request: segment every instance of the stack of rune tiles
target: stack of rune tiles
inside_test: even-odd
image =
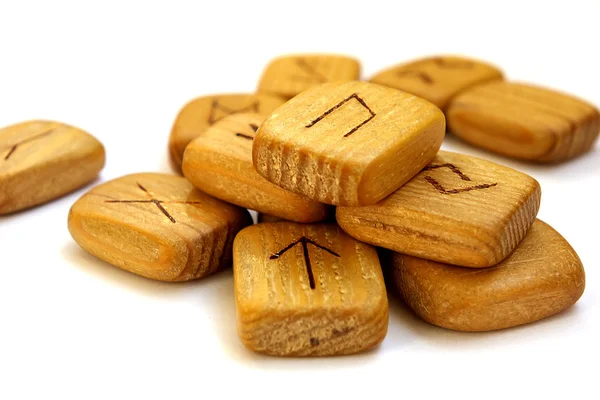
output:
[[[234,204],[259,211],[259,224],[241,231],[234,243],[234,270],[239,333],[243,342],[253,350],[280,355],[317,355],[351,353],[372,347],[385,337],[387,322],[387,300],[377,255],[367,244],[393,250],[388,267],[393,271],[392,280],[407,303],[423,320],[456,330],[477,331],[498,329],[523,324],[552,315],[574,304],[583,292],[585,279],[581,263],[569,244],[547,224],[536,220],[542,190],[536,180],[518,171],[476,158],[439,150],[446,129],[443,112],[454,97],[455,120],[482,120],[480,135],[493,137],[504,130],[496,115],[486,121],[485,107],[498,111],[498,103],[467,106],[462,114],[458,111],[465,95],[489,82],[509,87],[498,70],[472,60],[436,57],[416,64],[429,70],[423,90],[393,90],[391,80],[383,85],[356,81],[359,72],[358,61],[341,57],[297,56],[280,58],[268,66],[259,85],[259,93],[291,99],[268,115],[248,114],[246,107],[212,126],[185,148],[182,173],[199,189]],[[598,132],[598,113],[593,107],[564,95],[542,90],[537,94],[523,93],[520,120],[524,129],[557,122],[553,114],[567,113],[581,129],[558,131],[550,145],[547,131],[532,131],[535,139],[523,138],[539,161],[566,159],[589,149]],[[337,206],[336,222],[305,225],[290,222],[266,223],[272,221],[314,222],[328,218],[328,209],[322,205]],[[506,118],[512,118],[511,104],[519,100],[518,93],[505,100]],[[186,127],[178,117],[173,134]]]
[[[580,100],[544,89],[504,82],[500,71],[481,62],[455,57],[433,57],[383,72],[368,82],[360,81],[360,63],[346,56],[305,55],[278,58],[266,68],[257,93],[205,96],[189,102],[176,117],[169,141],[171,161],[184,176],[143,172],[126,176],[95,186],[72,205],[68,219],[70,233],[80,246],[108,263],[144,277],[169,282],[199,279],[233,264],[239,338],[250,350],[276,355],[333,355],[354,353],[376,347],[387,336],[388,302],[383,270],[390,271],[390,282],[414,313],[430,323],[455,330],[482,331],[506,328],[542,319],[572,306],[584,292],[585,276],[579,257],[560,234],[536,218],[542,191],[534,177],[479,158],[440,150],[448,124],[455,134],[476,145],[514,157],[543,162],[567,160],[590,149],[600,129],[599,111]],[[10,212],[50,200],[91,180],[104,164],[104,148],[86,134],[79,132],[69,159],[39,152],[41,143],[61,145],[73,129],[34,123],[0,130],[0,149],[5,149],[4,164],[0,166],[0,210]],[[63,182],[63,190],[30,200],[33,179],[46,170],[45,180],[66,173],[59,162],[88,167]],[[259,223],[253,225],[248,209],[259,212]],[[392,250],[388,257],[379,258],[377,248]]]
[[[562,162],[587,152],[593,145],[600,129],[600,117],[596,108],[572,96],[532,85],[504,81],[502,72],[498,68],[476,60],[454,57],[429,57],[383,70],[369,81],[409,92],[427,99],[442,109],[446,114],[450,131],[462,139],[478,147],[507,156],[530,161],[550,163]]]

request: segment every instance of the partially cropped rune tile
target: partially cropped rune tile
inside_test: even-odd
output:
[[[353,206],[372,204],[384,198],[410,179],[432,160],[442,143],[445,132],[445,119],[443,113],[434,105],[415,96],[379,85],[363,82],[328,83],[308,90],[296,96],[272,113],[258,129],[253,146],[253,162],[257,172],[270,181],[286,189],[327,204]]]
[[[69,125],[53,121],[35,120],[17,124],[0,129],[0,214],[10,213],[32,207],[52,200],[79,188],[95,179],[105,164],[105,151],[103,145],[95,138],[85,131]]]
[[[570,95],[535,86],[508,82],[495,82],[475,87],[461,94],[451,102],[447,114],[450,131],[467,142],[487,150],[515,158],[539,162],[559,162],[573,158],[590,150],[597,138],[600,131],[600,113],[596,107]]]
[[[435,325],[459,331],[487,331],[507,328],[533,322],[561,312],[576,303],[585,290],[585,273],[580,259],[568,242],[553,228],[538,219],[514,252],[496,267],[475,270],[439,263],[397,253],[392,256],[393,280],[405,302],[421,318]]]
[[[172,128],[169,143],[171,161],[177,169],[181,168],[185,148],[191,141],[205,132],[207,128],[229,115],[237,113],[255,113],[267,115],[283,104],[285,100],[277,96],[265,94],[215,94],[215,95],[199,97],[186,104],[181,110],[177,116]]]
[[[486,82],[501,80],[504,76],[499,69],[489,64],[476,60],[462,57],[450,56],[434,56],[413,61],[386,69],[372,77],[370,81],[414,94],[428,100],[444,110],[455,96],[466,89]]]
[[[244,345],[253,351],[281,356],[320,356],[356,353],[376,346],[386,337],[388,322],[388,306],[386,290],[376,249],[347,236],[336,224],[299,224],[287,222],[255,224],[241,231],[234,241],[234,281],[239,335]]]
[[[154,173],[139,173],[125,176],[96,186],[77,200],[69,212],[68,225],[72,237],[81,247],[97,257],[117,267],[142,276],[163,281],[184,281],[200,278],[230,265],[233,239],[239,230],[253,222],[247,210],[223,202],[197,190],[183,177]]]
[[[540,205],[541,191],[539,183],[532,177],[516,170],[474,157],[441,150],[435,160],[409,182],[388,197],[374,205],[363,207],[338,207],[336,211],[337,221],[346,232],[359,240],[381,247],[427,259],[468,267],[488,267],[498,263],[511,253],[525,236],[530,226],[534,222]]]
[[[280,57],[274,60],[267,66],[259,83],[258,92],[263,93],[275,94],[289,99],[305,90],[324,83],[333,82],[359,80],[361,67],[357,59],[347,56],[320,54],[298,54]]]
[[[201,191],[228,202],[287,220],[299,222],[314,222],[323,220],[332,213],[331,207],[302,195],[284,189],[268,181],[256,172],[252,163],[252,145],[255,133],[266,117],[256,114],[234,114],[223,119],[212,126],[202,135],[190,143],[185,150],[182,169],[186,178]]]

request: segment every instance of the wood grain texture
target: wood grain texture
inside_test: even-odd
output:
[[[325,84],[301,93],[276,110],[259,128],[253,144],[253,162],[257,172],[270,181],[284,188],[328,204],[353,206],[373,204],[390,194],[420,171],[434,157],[442,143],[445,132],[445,121],[443,113],[431,103],[409,94],[381,86],[364,82],[346,82]]]
[[[468,88],[484,83],[503,79],[503,74],[498,68],[478,60],[468,58],[451,56],[436,56],[421,59],[389,68],[375,75],[369,82],[372,82],[408,92],[428,100],[445,111],[452,98]]]
[[[21,123],[0,129],[0,214],[15,212],[47,202],[79,188],[95,179],[105,163],[105,151],[103,145],[91,135],[77,128],[59,122],[36,120]]]
[[[256,224],[241,231],[234,241],[234,277],[239,335],[245,346],[254,351],[281,356],[320,356],[356,353],[376,346],[383,340],[387,332],[388,320],[388,306],[386,290],[376,250],[370,246],[352,239],[334,224],[298,224],[287,222]]]
[[[510,168],[477,158],[452,152],[440,151],[431,164],[390,196],[374,205],[365,207],[338,207],[336,211],[337,221],[346,232],[359,240],[399,252],[437,261],[468,267],[486,267],[496,264],[508,256],[525,236],[527,231],[535,219],[540,205],[541,192],[540,185],[534,178]]]
[[[265,70],[258,86],[258,92],[278,95],[288,99],[310,88],[327,82],[350,81],[359,80],[361,68],[360,63],[357,59],[350,57],[337,55],[300,54],[280,57],[272,61]]]
[[[170,135],[169,146],[172,164],[176,169],[180,170],[186,146],[193,140],[205,132],[208,127],[229,115],[237,113],[258,113],[267,116],[286,100],[276,96],[263,94],[215,94],[217,95],[199,97],[186,104],[181,110],[176,118]]]
[[[216,123],[187,146],[182,167],[184,175],[192,184],[202,191],[223,200],[243,207],[273,215],[287,220],[299,222],[314,222],[322,220],[331,214],[331,207],[303,196],[281,188],[266,180],[256,172],[252,163],[252,143],[256,131],[265,118],[258,114],[233,114]]]
[[[540,162],[558,162],[570,159],[590,150],[600,131],[600,114],[597,108],[572,96],[543,88],[524,84],[504,82],[495,82],[473,88],[455,98],[448,109],[447,115],[450,131],[467,142],[487,150],[515,158]]]
[[[393,279],[406,303],[423,319],[435,325],[461,331],[487,331],[507,328],[533,322],[555,314],[575,304],[582,295],[585,287],[585,274],[580,259],[566,240],[550,226],[537,219],[523,241],[509,257],[495,267],[478,270],[457,267],[395,253],[392,257]]]
[[[153,173],[141,173],[124,176],[97,186],[81,197],[71,208],[68,219],[68,227],[73,238],[81,247],[102,260],[123,269],[142,276],[161,281],[185,281],[200,278],[231,264],[233,238],[239,230],[253,222],[247,210],[225,203],[197,190],[184,178],[170,175]]]

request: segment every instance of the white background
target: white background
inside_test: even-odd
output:
[[[598,381],[600,350],[600,271],[597,234],[600,167],[600,142],[591,153],[563,166],[536,166],[489,155],[448,137],[445,148],[487,157],[531,174],[542,184],[543,198],[539,216],[562,233],[580,255],[587,272],[587,290],[578,304],[568,311],[538,323],[494,333],[471,334],[448,331],[420,321],[391,296],[389,334],[379,350],[356,356],[321,359],[280,359],[251,354],[237,338],[231,270],[188,284],[167,284],[147,280],[119,270],[84,253],[71,239],[66,226],[69,207],[88,187],[45,206],[0,219],[0,399],[206,399],[230,394],[246,398],[462,398],[599,398]],[[265,64],[273,57],[290,52],[334,52],[354,55],[362,59],[364,78],[398,62],[425,55],[454,53],[474,56],[502,66],[509,78],[554,87],[600,105],[600,65],[598,50],[600,5],[599,1],[531,2],[389,1],[331,2],[177,1],[149,2],[19,1],[0,1],[0,127],[32,118],[54,119],[79,126],[97,136],[107,148],[107,164],[98,182],[141,171],[170,171],[166,144],[173,120],[182,105],[197,96],[216,92],[253,92]]]

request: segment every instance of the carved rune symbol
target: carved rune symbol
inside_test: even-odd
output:
[[[320,73],[303,58],[297,58],[296,63],[301,70],[308,75],[293,75],[292,80],[312,81],[316,81],[322,83],[328,80],[325,76]]]
[[[315,290],[315,282],[310,260],[307,244],[311,244],[316,247],[320,249],[324,250],[337,257],[341,257],[339,254],[327,248],[304,236],[302,237],[285,247],[276,253],[270,256],[270,260],[277,259],[290,249],[299,243],[302,245],[303,253],[304,260],[308,276],[310,288]]]
[[[461,60],[448,60],[441,58],[435,58],[432,60],[439,68],[458,69],[469,69],[473,67],[473,62],[469,61]]]
[[[251,136],[241,133],[236,133],[236,135],[237,137],[241,137],[249,140],[253,140],[254,138],[255,137]],[[255,134],[256,132],[259,127],[255,124],[250,123],[248,124],[254,132]]]
[[[465,188],[453,189],[447,189],[443,186],[436,180],[430,176],[425,176],[425,180],[428,182],[437,190],[442,194],[456,194],[469,191],[489,188],[492,187],[497,186],[497,183],[487,184],[483,184],[471,186]],[[442,168],[446,168],[450,169],[453,173],[457,175],[464,181],[471,181],[471,179],[463,173],[455,166],[449,163],[438,165],[430,165],[424,168],[423,171],[427,171]]]
[[[423,81],[423,83],[429,85],[433,84],[433,80],[430,75],[424,72],[415,71],[411,70],[402,70],[397,72],[397,76],[402,78],[407,77],[413,77],[418,78]]]
[[[361,97],[360,98],[356,92],[340,102],[336,105],[328,110],[323,114],[304,127],[306,128],[310,128],[319,122],[327,116],[345,104],[353,99],[357,101],[370,113],[370,117],[365,120],[345,134],[344,137],[347,137],[351,135],[360,128],[372,120],[376,115]]]
[[[473,63],[469,61],[457,60],[446,60],[442,58],[435,58],[430,61],[436,66],[442,69],[470,69],[473,67]],[[421,80],[424,84],[430,85],[434,83],[434,79],[432,77],[429,73],[411,69],[409,69],[396,71],[396,75],[400,78],[416,78]],[[419,69],[420,64],[414,66]],[[428,61],[423,62],[427,63]]]
[[[17,149],[20,145],[31,142],[37,140],[42,137],[46,136],[53,132],[56,128],[52,128],[29,138],[23,140],[11,146],[10,149],[6,155],[5,154],[4,160],[8,160]]]
[[[177,222],[165,208],[164,208],[162,204],[200,204],[203,202],[195,201],[197,202],[177,201],[167,201],[154,199],[153,197],[147,189],[139,183],[136,185],[146,194],[150,197],[150,199],[144,200],[107,200],[104,202],[109,203],[150,203],[155,204],[160,211],[173,223]]]
[[[233,109],[229,107],[225,106],[220,103],[218,99],[213,99],[212,101],[211,108],[208,119],[209,124],[213,124],[219,121],[225,117],[232,114],[237,113],[248,112],[252,112],[259,113],[259,101],[255,100],[253,103],[245,107],[238,109]],[[218,109],[225,113],[225,115],[218,117],[216,116]]]

